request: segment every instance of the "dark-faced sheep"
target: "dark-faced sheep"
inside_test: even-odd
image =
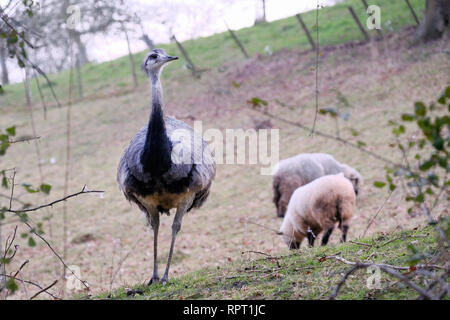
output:
[[[305,153],[280,161],[274,169],[273,180],[273,189],[274,195],[273,200],[276,207],[278,217],[284,217],[291,195],[297,188],[325,175],[344,173],[344,175],[352,183],[355,193],[358,194],[362,182],[362,178],[358,171],[345,164],[338,162],[332,155],[321,153]]]
[[[295,190],[289,202],[287,211],[280,229],[280,233],[283,241],[292,249],[299,248],[304,238],[307,238],[310,246],[313,246],[315,239],[323,230],[327,230],[322,239],[322,245],[326,245],[333,230],[337,222],[338,227],[342,232],[341,240],[345,241],[355,206],[355,194],[352,184],[341,173],[337,175],[327,175],[319,178]]]

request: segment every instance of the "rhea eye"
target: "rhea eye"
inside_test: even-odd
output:
[[[157,58],[157,55],[156,54],[152,54],[151,53],[150,58],[155,59]]]

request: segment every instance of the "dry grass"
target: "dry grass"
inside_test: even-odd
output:
[[[140,127],[146,124],[149,115],[150,95],[148,85],[142,85],[135,92],[76,103],[72,108],[72,154],[69,191],[77,192],[86,184],[88,188],[105,190],[104,198],[88,195],[68,201],[69,233],[68,264],[81,266],[82,278],[88,281],[94,293],[125,285],[148,281],[152,271],[152,235],[145,226],[137,208],[126,202],[115,181],[117,164],[123,150]],[[351,140],[364,140],[371,150],[394,160],[401,158],[389,148],[390,127],[386,124],[389,119],[397,119],[401,113],[411,109],[415,100],[432,101],[449,82],[449,39],[409,49],[405,38],[411,38],[411,30],[393,35],[383,42],[323,49],[320,68],[320,106],[336,106],[337,100],[334,88],[345,94],[351,105],[351,118],[348,122],[341,121],[341,134]],[[313,54],[294,51],[281,51],[271,56],[257,56],[238,64],[225,66],[226,72],[209,71],[197,82],[185,75],[163,83],[165,89],[166,113],[180,118],[190,116],[203,121],[204,128],[253,128],[256,121],[265,120],[261,114],[251,110],[246,102],[249,98],[259,97],[268,101],[270,112],[311,126],[314,113],[314,87]],[[205,267],[219,266],[241,258],[241,251],[255,250],[270,253],[286,251],[278,236],[255,225],[246,223],[246,218],[277,229],[281,223],[272,204],[271,177],[259,175],[259,166],[219,165],[210,198],[204,207],[186,216],[177,243],[170,276],[175,277]],[[272,128],[280,128],[280,157],[284,158],[303,152],[325,152],[358,169],[366,180],[357,204],[357,212],[349,233],[350,240],[360,237],[369,220],[386,197],[386,190],[375,189],[372,182],[384,178],[384,164],[364,154],[335,142],[318,137],[310,137],[308,133],[271,119]],[[45,121],[39,111],[40,105],[34,104],[36,121],[43,164],[44,181],[54,186],[48,199],[24,194],[20,197],[36,204],[58,198],[63,192],[65,148],[65,126],[66,108],[49,110]],[[11,271],[26,258],[31,262],[22,272],[22,277],[47,285],[61,275],[61,266],[42,243],[31,249],[19,239],[21,246],[14,263],[7,268]],[[408,215],[400,190],[397,190],[369,231],[367,235],[411,228],[423,223],[422,218]],[[15,144],[2,161],[1,168],[17,167],[16,181],[38,185],[37,160],[33,143]],[[35,223],[50,215],[52,219],[44,222],[45,235],[57,249],[62,250],[62,205],[30,216]],[[31,134],[29,118],[24,108],[1,116],[0,128],[12,123],[17,125],[19,134]],[[170,237],[172,217],[163,217],[159,240],[161,264],[165,263]],[[316,129],[334,134],[334,121],[321,115]],[[132,250],[112,284],[111,280],[119,261]],[[20,291],[10,298],[22,298],[32,295],[32,287]],[[276,99],[295,107],[294,111],[276,104]],[[347,130],[351,127],[362,133],[355,139]],[[448,215],[448,208],[442,206],[435,213]],[[91,234],[87,242],[78,241],[79,236]],[[331,246],[337,242],[338,232],[331,238]],[[233,81],[241,83],[239,89],[232,86]],[[13,223],[2,232],[12,231]],[[50,157],[56,158],[56,163],[49,164]]]

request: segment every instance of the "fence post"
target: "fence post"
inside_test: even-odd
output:
[[[77,76],[78,92],[78,96],[81,101],[83,98],[83,90],[82,83],[81,68],[79,56],[77,53],[76,60],[76,68]]]
[[[244,55],[247,60],[249,57],[248,53],[247,52],[244,47],[235,34],[228,26],[226,22],[225,23],[225,24],[229,32],[236,43]]]
[[[32,91],[31,93],[30,76],[29,67],[27,64],[25,67],[25,73],[24,84],[26,100],[27,106],[31,107],[32,99],[31,101]]]
[[[375,29],[377,32],[380,39],[384,38],[383,37],[382,33],[380,29]],[[366,13],[368,8],[369,7],[367,2],[366,0],[362,0],[363,3],[366,9]]]
[[[350,13],[355,21],[360,30],[363,34],[366,40],[369,41],[370,39],[369,35],[368,34],[361,24],[352,7],[350,6],[348,6],[348,9]]]
[[[296,14],[296,16],[301,26],[305,32],[309,42],[310,42],[311,45],[313,50],[317,49],[316,48],[316,46],[309,32],[309,31],[303,21],[300,15],[301,14]]]
[[[130,62],[131,71],[133,80],[134,87],[136,88],[138,85],[138,81],[137,77],[135,64],[132,52],[131,53],[131,48],[128,33],[126,27],[122,22],[122,27],[127,43],[128,54]]]
[[[187,53],[181,44],[176,38],[175,35],[172,35],[172,38],[175,42],[178,48],[181,52],[188,64],[188,68],[191,69],[192,74],[195,78],[199,78],[199,74],[195,66],[192,62],[187,54]]]
[[[410,0],[405,0],[405,1],[407,4],[415,20],[417,25],[421,24],[420,23],[420,22],[414,10],[409,1]]]

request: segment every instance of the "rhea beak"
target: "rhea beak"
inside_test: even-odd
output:
[[[166,56],[166,60],[165,58],[166,62],[167,62],[175,60],[179,59],[178,58],[177,56]]]

